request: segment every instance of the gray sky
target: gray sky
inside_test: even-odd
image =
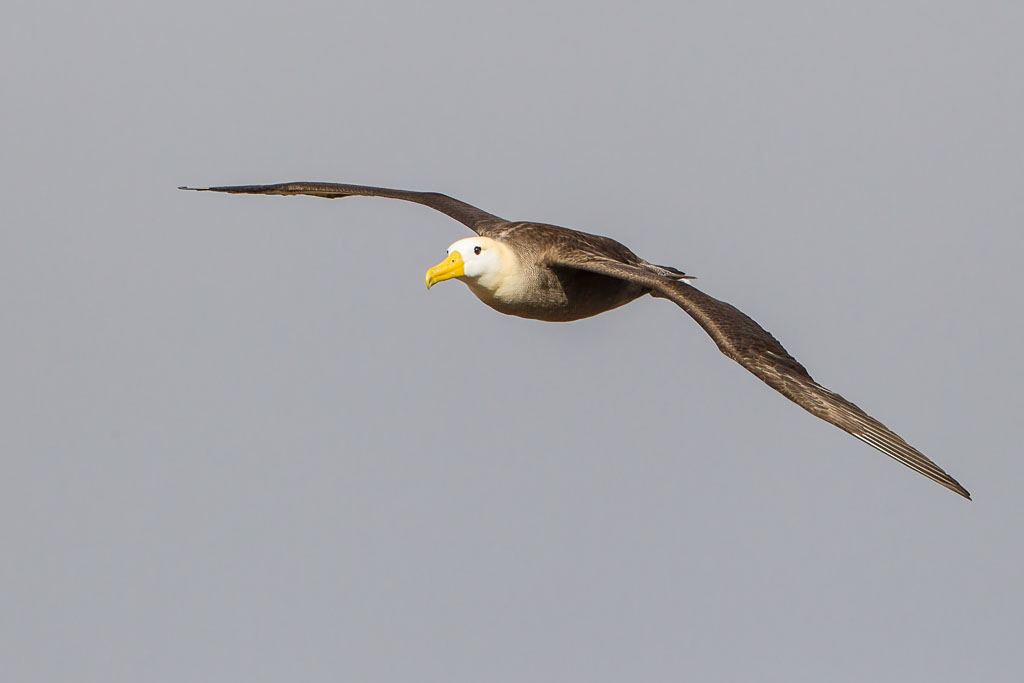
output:
[[[0,478],[0,671],[8,681],[723,681],[1007,681],[1022,670],[1024,611],[1020,437],[1022,193],[1024,185],[1024,8],[1015,2],[699,3],[505,3],[217,3],[13,4],[0,22],[3,103],[0,256],[3,379]],[[386,200],[242,197],[180,193],[174,187],[310,179],[443,191],[507,218],[550,222],[616,237],[646,258],[697,274],[702,289],[740,307],[772,331],[818,380],[856,402],[936,460],[976,496],[971,504],[789,403],[725,357],[675,305],[648,299],[588,321],[556,325],[499,316],[455,282],[425,292],[422,275],[466,229],[429,209]]]

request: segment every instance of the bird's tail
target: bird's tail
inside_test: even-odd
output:
[[[696,276],[689,275],[681,271],[674,267],[659,265],[654,265],[653,267],[661,272],[658,273],[674,280],[689,280],[696,279]]]

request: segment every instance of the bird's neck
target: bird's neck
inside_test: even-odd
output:
[[[520,296],[522,288],[526,285],[523,269],[518,255],[508,246],[500,242],[494,241],[494,247],[498,253],[498,267],[472,279],[465,279],[466,283],[477,297],[491,306],[496,301],[510,301]]]

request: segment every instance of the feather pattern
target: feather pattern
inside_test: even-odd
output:
[[[665,279],[643,264],[628,264],[608,259],[579,248],[559,251],[557,256],[549,257],[551,265],[575,268],[600,273],[643,284],[678,305],[695,319],[716,343],[721,351],[777,391],[812,414],[836,426],[923,475],[969,499],[971,495],[959,483],[932,461],[883,424],[840,395],[815,382],[803,365],[790,355],[776,338],[748,316],[729,304],[713,298],[689,284]]]
[[[461,201],[440,193],[411,191],[356,185],[319,182],[300,181],[265,185],[223,186],[204,188],[181,187],[177,189],[200,191],[209,191],[240,194],[287,195],[306,195],[331,199],[355,196],[368,196],[395,199],[422,204],[445,214],[462,223],[478,234],[487,236],[489,228],[506,223],[502,219]]]

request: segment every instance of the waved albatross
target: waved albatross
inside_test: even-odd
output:
[[[420,203],[443,213],[471,228],[478,236],[458,240],[449,247],[444,261],[426,272],[426,287],[453,278],[461,279],[480,300],[501,313],[552,322],[570,321],[593,316],[628,303],[646,294],[671,300],[689,314],[710,335],[720,350],[777,391],[812,414],[836,426],[914,470],[970,500],[970,494],[951,476],[896,434],[843,397],[818,384],[770,333],[732,305],[711,297],[684,281],[693,278],[674,268],[649,263],[613,239],[546,224],[530,222],[510,222],[443,194],[321,182],[295,182],[278,184],[178,189],[269,195],[309,195],[326,198],[373,196]]]

